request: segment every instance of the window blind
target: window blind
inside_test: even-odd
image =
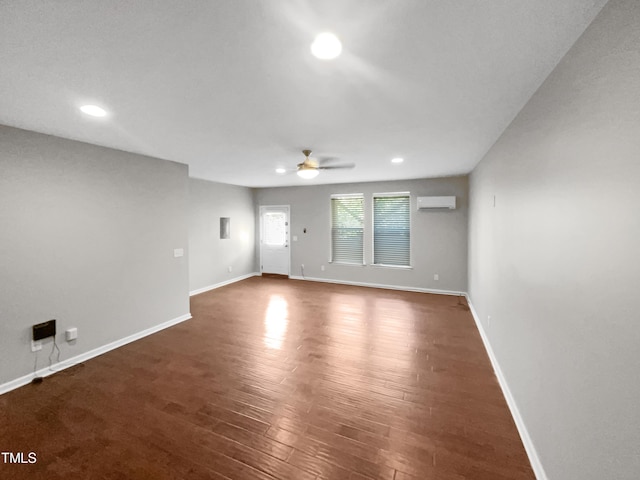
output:
[[[349,195],[347,196],[332,196],[331,201],[331,220],[332,224],[331,233],[331,261],[338,263],[346,263],[362,265],[364,263],[363,244],[364,204],[364,199],[362,195]]]
[[[378,197],[374,196],[373,200],[374,214],[374,265],[410,266],[410,195],[400,195],[394,196],[384,195]]]

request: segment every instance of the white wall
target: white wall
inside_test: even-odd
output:
[[[64,360],[189,313],[187,258],[173,258],[173,248],[187,248],[188,166],[7,127],[0,127],[0,385],[33,372],[35,355],[30,349],[31,325],[55,318],[58,323],[58,340]],[[64,329],[72,326],[78,327],[79,336],[74,346],[64,342]],[[39,354],[39,367],[45,367],[52,346],[49,339]]]
[[[254,273],[256,269],[255,258],[255,217],[253,191],[249,188],[218,183],[196,179],[189,179],[189,291],[197,291],[235,278]],[[220,239],[220,217],[229,217],[231,225],[231,239]],[[231,272],[227,271],[229,267],[233,268]]]
[[[296,235],[299,241],[291,243],[291,276],[301,276],[301,264],[305,264],[305,277],[413,288],[455,291],[466,291],[467,271],[467,214],[468,176],[442,178],[402,181],[323,185],[297,187],[265,188],[256,190],[256,208],[260,205],[291,205],[291,236]],[[372,197],[373,193],[400,192],[411,192],[411,244],[413,269],[407,270],[372,266]],[[330,264],[330,200],[331,194],[363,193],[365,201],[365,220],[364,245],[366,266],[353,266]],[[416,196],[456,195],[458,206],[456,210],[416,211]],[[439,273],[439,281],[434,280],[434,273]],[[326,271],[320,270],[323,264]]]
[[[473,172],[470,187],[469,266],[469,292],[547,474],[552,480],[630,480],[640,478],[640,318],[637,301],[640,284],[640,8],[638,0],[611,0]]]

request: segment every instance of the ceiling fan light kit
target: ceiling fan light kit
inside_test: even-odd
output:
[[[297,171],[297,175],[304,179],[312,179],[314,178],[319,174],[319,170],[312,168],[306,167],[302,167]]]

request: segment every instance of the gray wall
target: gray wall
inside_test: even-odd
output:
[[[256,205],[291,205],[291,236],[297,235],[299,241],[291,243],[291,275],[301,276],[300,265],[305,264],[305,276],[325,279],[406,287],[458,291],[466,291],[467,273],[467,212],[468,176],[404,181],[382,182],[257,189],[256,194]],[[412,270],[368,266],[351,266],[330,264],[330,195],[344,193],[363,193],[365,200],[365,262],[370,265],[372,258],[372,193],[409,191],[411,195],[411,230]],[[416,196],[456,195],[458,204],[457,210],[435,211],[416,211]],[[439,281],[434,280],[434,273],[439,273]],[[321,272],[321,265],[327,269]],[[307,234],[302,232],[306,226]]]
[[[470,188],[470,295],[550,480],[638,479],[640,474],[640,327],[637,302],[640,276],[640,1],[611,0],[472,174]]]
[[[34,368],[35,354],[30,351],[31,325],[54,318],[58,320],[58,338],[63,360],[189,313],[187,258],[173,258],[173,248],[187,248],[188,166],[7,127],[0,127],[0,384],[30,373]],[[74,346],[64,342],[64,328],[78,327],[79,336]],[[46,342],[39,356],[39,367],[45,367],[52,344]]]
[[[218,183],[196,179],[189,179],[189,285],[190,291],[201,289],[244,275],[256,272],[255,253],[255,217],[253,191],[249,188]],[[220,217],[229,217],[231,224],[231,239],[220,239]],[[232,271],[228,272],[228,267],[232,267]]]

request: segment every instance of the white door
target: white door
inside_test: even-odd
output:
[[[290,260],[289,247],[289,206],[260,206],[261,240],[261,272],[274,274],[289,275],[289,264]]]

